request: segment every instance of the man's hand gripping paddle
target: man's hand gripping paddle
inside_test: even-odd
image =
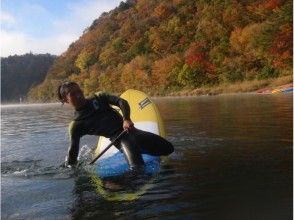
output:
[[[126,133],[127,133],[127,130],[125,130],[121,132],[108,146],[96,157],[91,161],[93,162],[90,162],[90,165],[94,164],[110,147],[120,138]]]

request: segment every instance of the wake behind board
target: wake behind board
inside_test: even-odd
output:
[[[104,189],[105,182],[112,178],[121,177],[129,173],[129,168],[124,156],[117,148],[113,146],[95,163],[95,175],[92,175],[92,181],[96,187],[96,191],[106,199],[118,201],[127,200],[132,200],[137,198],[144,193],[145,193],[148,188],[152,187],[153,178],[160,172],[160,157],[142,154],[145,163],[144,170],[144,175],[150,176],[149,180],[142,185],[134,192],[115,192]],[[131,89],[124,92],[120,97],[127,100],[130,106],[131,112],[130,118],[134,122],[134,126],[139,129],[157,134],[165,138],[165,132],[163,123],[157,107],[145,93]],[[98,144],[95,153],[96,157],[110,143],[110,139],[103,137],[99,137]]]

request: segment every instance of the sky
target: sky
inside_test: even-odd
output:
[[[114,9],[123,0],[1,0],[1,33],[0,37],[1,57],[6,57],[10,55],[20,55],[31,52],[35,54],[51,53],[49,54],[59,55],[65,51],[71,43],[77,40],[82,34],[85,29],[91,25],[93,21],[101,15],[101,13]]]

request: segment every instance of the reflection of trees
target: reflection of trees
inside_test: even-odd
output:
[[[286,131],[290,140],[292,137],[292,131],[283,127],[291,127],[292,119],[288,113],[292,110],[289,102],[291,97],[281,96],[265,96],[243,95],[224,95],[216,97],[176,98],[154,99],[160,111],[166,113],[162,115],[166,125],[167,133],[174,132],[168,128],[180,129],[181,136],[194,137],[198,134],[204,132],[206,137],[217,138],[242,139],[259,139],[277,137],[282,137]],[[274,117],[278,120],[273,120]]]

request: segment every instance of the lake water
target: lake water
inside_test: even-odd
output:
[[[73,170],[59,167],[64,160],[68,146],[67,126],[71,119],[73,112],[69,107],[58,104],[2,106],[1,149],[1,219],[201,219],[259,219],[277,219],[281,220],[292,219],[293,141],[292,94],[272,95],[244,95],[228,95],[186,98],[155,98],[166,126],[167,138],[175,145],[175,152],[162,164],[160,173],[154,178],[150,187],[138,198],[131,201],[109,201],[96,191],[90,177],[83,167]],[[94,149],[98,137],[87,136],[82,139],[81,145],[86,149]],[[87,159],[87,154],[80,160]]]

